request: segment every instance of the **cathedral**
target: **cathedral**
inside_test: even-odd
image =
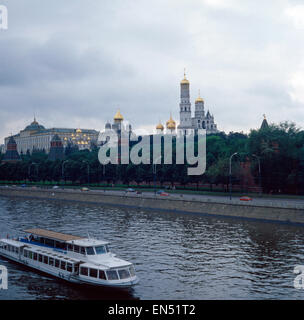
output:
[[[217,126],[214,122],[214,117],[209,110],[205,114],[205,103],[203,99],[199,95],[195,102],[195,108],[194,117],[192,117],[190,97],[190,84],[186,77],[185,73],[183,78],[180,83],[180,93],[181,91],[180,100],[180,122],[177,129],[179,135],[183,135],[196,134],[198,129],[206,129],[206,134],[213,134],[218,132]],[[175,133],[176,126],[175,122],[170,115],[170,119],[166,122],[166,128],[168,133],[173,134]],[[157,125],[156,129],[158,133],[162,133],[164,129],[163,125],[161,123]]]

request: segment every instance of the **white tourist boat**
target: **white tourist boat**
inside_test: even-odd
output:
[[[98,286],[129,287],[137,283],[138,279],[135,273],[134,266],[130,262],[117,258],[115,254],[111,253],[109,249],[109,243],[105,241],[90,238],[86,238],[42,229],[26,229],[27,236],[14,239],[4,238],[0,239],[0,255],[14,261],[68,281],[81,284],[88,284]]]

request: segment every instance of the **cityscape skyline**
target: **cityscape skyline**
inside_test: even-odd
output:
[[[4,0],[0,2],[8,8],[9,28],[0,32],[2,71],[0,76],[1,116],[0,137],[2,145],[5,137],[20,131],[35,117],[47,127],[91,128],[100,131],[118,108],[136,129],[152,132],[159,121],[165,123],[171,113],[174,120],[179,123],[179,83],[185,67],[190,84],[190,97],[194,102],[199,92],[214,114],[220,131],[241,131],[248,133],[250,129],[259,127],[264,113],[271,122],[294,121],[300,127],[304,126],[303,95],[304,80],[302,76],[304,47],[298,40],[303,36],[304,28],[300,18],[304,8],[298,1],[281,0],[273,4],[262,3],[258,6],[248,1],[189,1],[185,4],[174,1],[156,1],[152,8],[148,1],[126,3],[121,1],[99,3],[90,1],[85,7],[81,1],[74,1],[73,5],[55,1],[51,4],[42,4],[35,0],[14,2]]]

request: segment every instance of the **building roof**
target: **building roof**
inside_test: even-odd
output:
[[[59,134],[55,134],[52,139],[51,141],[54,142],[61,142],[61,140],[59,136],[57,135]]]
[[[43,127],[45,126],[40,125],[36,120],[34,117],[34,121],[23,130],[28,131],[38,131],[46,129]]]
[[[11,162],[20,161],[21,159],[19,154],[17,150],[17,145],[15,139],[11,135],[7,144],[7,149],[3,158],[3,161],[6,162]]]
[[[186,78],[186,73],[184,69],[184,77],[182,81],[181,79],[181,84],[189,84],[189,82]]]
[[[261,129],[265,129],[269,127],[268,123],[266,119],[266,117],[264,114],[264,118],[261,125]]]
[[[114,121],[115,120],[123,121],[124,119],[120,112],[120,110],[118,110],[115,115],[114,117]]]
[[[164,130],[164,127],[160,122],[156,127],[157,130]]]
[[[167,129],[174,129],[176,128],[176,124],[174,120],[173,120],[171,115],[170,114],[170,118],[166,123]]]
[[[57,232],[44,229],[36,228],[32,228],[34,229],[30,229],[24,230],[24,232],[33,234],[38,236],[43,237],[54,240],[64,241],[77,240],[83,239],[83,237],[76,236]]]
[[[198,96],[198,97],[195,101],[195,103],[200,102],[204,102],[204,101],[200,96],[200,90]]]

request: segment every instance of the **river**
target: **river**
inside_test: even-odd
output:
[[[135,209],[127,209],[80,203],[43,200],[16,199],[0,197],[0,236],[5,238],[7,234],[17,236],[22,235],[22,230],[35,227],[85,236],[90,236],[110,241],[112,251],[122,258],[134,263],[140,282],[133,288],[129,290],[102,288],[93,289],[67,283],[29,269],[0,257],[0,264],[8,268],[8,290],[0,290],[0,299],[149,299],[189,299],[193,300],[212,299],[304,299],[304,289],[295,289],[293,283],[296,276],[293,272],[295,266],[304,264],[304,227],[285,224],[257,222],[229,218],[146,211]]]

